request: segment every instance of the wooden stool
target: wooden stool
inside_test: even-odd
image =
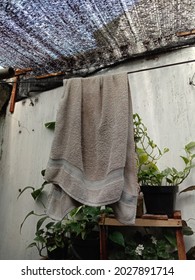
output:
[[[106,230],[108,226],[119,226],[134,227],[132,226],[141,227],[166,227],[171,228],[175,230],[177,246],[179,260],[186,260],[186,256],[185,247],[182,230],[182,225],[181,212],[179,211],[175,211],[173,215],[173,218],[168,218],[168,216],[166,215],[143,215],[142,218],[136,218],[135,223],[136,224],[128,226],[123,224],[118,221],[113,217],[107,217],[103,215],[102,216],[99,223],[100,229],[100,259],[104,259],[103,260],[107,259],[107,241]]]

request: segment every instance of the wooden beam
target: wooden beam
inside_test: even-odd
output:
[[[181,37],[190,36],[191,35],[195,35],[195,29],[188,31],[177,32],[176,35],[176,36]]]
[[[162,220],[168,220],[168,215],[158,215],[148,214],[144,214],[144,216],[143,214],[141,218],[143,219],[147,219]]]
[[[178,253],[179,260],[186,260],[186,257],[185,244],[183,236],[182,227],[180,227],[176,229],[176,237]],[[181,212],[179,211],[175,211],[174,214],[174,218],[177,219],[181,219]]]
[[[27,73],[27,72],[31,72],[32,70],[32,68],[26,68],[22,69],[16,69],[15,72],[15,76],[23,75]]]
[[[106,228],[107,227],[103,226],[98,227],[100,228],[99,234],[100,238],[100,259],[102,260],[106,260],[108,256],[107,255],[107,241]]]
[[[136,218],[135,223],[129,226],[148,227],[182,227],[182,220],[178,218],[177,220],[176,218],[172,219],[164,220],[160,219],[156,220],[157,219]],[[99,225],[116,226],[128,226],[119,222],[117,219],[110,217],[106,217],[102,219],[100,219]]]
[[[28,68],[24,69],[16,69],[15,72],[15,77],[13,79],[13,84],[10,100],[10,112],[12,113],[14,112],[15,104],[17,89],[17,84],[19,80],[19,76],[21,75],[25,75],[28,72],[32,71],[32,68]]]
[[[63,75],[66,73],[63,72],[58,72],[56,73],[52,73],[39,76],[36,77],[36,79],[42,79],[52,77]]]
[[[19,79],[19,76],[16,76],[15,78],[14,76],[13,83],[14,81],[13,85],[10,99],[10,112],[12,113],[14,112],[15,104],[16,95],[17,89],[17,83]]]

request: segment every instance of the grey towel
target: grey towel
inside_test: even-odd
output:
[[[48,207],[48,214],[54,218],[60,219],[80,203],[93,206],[111,205],[118,220],[125,224],[131,224],[135,221],[138,190],[135,147],[134,140],[132,106],[127,74],[121,74],[98,76],[90,78],[77,78],[64,80],[64,93],[58,110],[54,137],[49,160],[45,175],[46,180],[54,184],[50,197]]]

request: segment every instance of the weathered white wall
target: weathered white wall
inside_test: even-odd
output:
[[[17,200],[18,190],[19,189],[29,185],[37,187],[43,182],[40,171],[46,167],[52,139],[54,133],[44,127],[44,123],[55,120],[56,112],[63,88],[45,92],[36,97],[23,101],[17,103],[14,114],[7,113],[5,121],[1,119],[0,126],[0,216],[1,233],[0,236],[0,259],[40,259],[36,250],[26,249],[26,246],[32,241],[34,232],[34,218],[30,218],[23,228],[22,234],[19,233],[20,224],[26,214],[34,208],[34,204],[27,193]],[[192,78],[195,71],[195,62],[186,64],[129,74],[129,79],[132,95],[134,112],[138,112],[148,128],[150,135],[161,148],[165,147],[169,147],[170,151],[162,160],[162,166],[174,166],[178,168],[182,168],[182,161],[179,157],[185,144],[190,141],[195,141],[195,117],[194,113],[195,103],[195,86],[189,84],[189,79]],[[129,72],[161,65],[190,60],[195,59],[195,47],[180,50],[159,56],[150,60],[139,60],[129,63],[127,63],[108,71],[107,73],[126,71]],[[195,229],[195,192],[178,195],[177,204],[177,208],[182,210],[182,215],[185,220],[191,219],[188,223]],[[194,184],[195,178],[195,172],[192,172],[188,180],[183,183],[181,188]],[[186,247],[188,248],[195,245],[195,236],[190,237],[185,237]],[[37,212],[41,209],[37,208]]]
[[[35,228],[35,219],[32,215],[24,225],[21,235],[19,229],[20,225],[27,213],[34,209],[34,204],[28,191],[17,200],[19,190],[27,186],[40,187],[43,182],[41,174],[41,170],[45,169],[52,139],[54,133],[44,127],[46,122],[55,120],[56,112],[59,100],[61,96],[62,88],[52,91],[43,93],[36,98],[28,99],[25,101],[16,103],[14,114],[7,113],[5,121],[3,134],[2,157],[0,162],[1,166],[0,171],[0,221],[1,225],[0,250],[0,259],[39,259],[36,249],[26,249],[27,245],[31,243]],[[41,213],[42,209],[37,208],[34,212]],[[31,105],[33,101],[34,106]]]

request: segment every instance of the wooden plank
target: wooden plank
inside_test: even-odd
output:
[[[143,216],[142,214],[142,219],[147,219],[162,220],[168,220],[168,216],[166,215],[156,215],[148,214],[144,214]]]
[[[16,69],[15,72],[15,76],[17,76],[25,74],[28,72],[32,71],[32,68],[25,68],[23,69]]]
[[[14,81],[13,85],[10,99],[10,112],[12,113],[14,112],[15,104],[16,95],[17,89],[17,84],[19,77],[20,76],[16,76],[15,78],[14,76],[13,83]]]
[[[130,226],[147,227],[182,227],[182,223],[181,219],[174,219],[162,220],[148,219],[136,218],[135,223],[135,224],[130,225],[126,225],[121,223],[117,220],[115,218],[109,217],[105,217],[105,219],[101,220],[100,219],[99,225],[116,226]]]
[[[56,73],[52,73],[39,76],[36,76],[36,79],[44,79],[45,78],[58,76],[63,75],[66,73],[64,72],[58,72]]]
[[[175,219],[161,220],[147,219],[143,219],[139,218],[141,219],[136,219],[135,224],[135,226],[144,226],[148,227],[146,226],[157,227],[182,227],[182,221],[179,219]]]
[[[15,72],[15,77],[13,79],[13,84],[10,100],[10,112],[12,113],[14,112],[15,104],[17,89],[17,84],[19,80],[19,76],[22,75],[26,74],[28,72],[32,71],[32,68],[27,68],[23,69],[16,69]]]
[[[174,211],[173,217],[175,218],[173,219],[181,219],[181,211]]]

